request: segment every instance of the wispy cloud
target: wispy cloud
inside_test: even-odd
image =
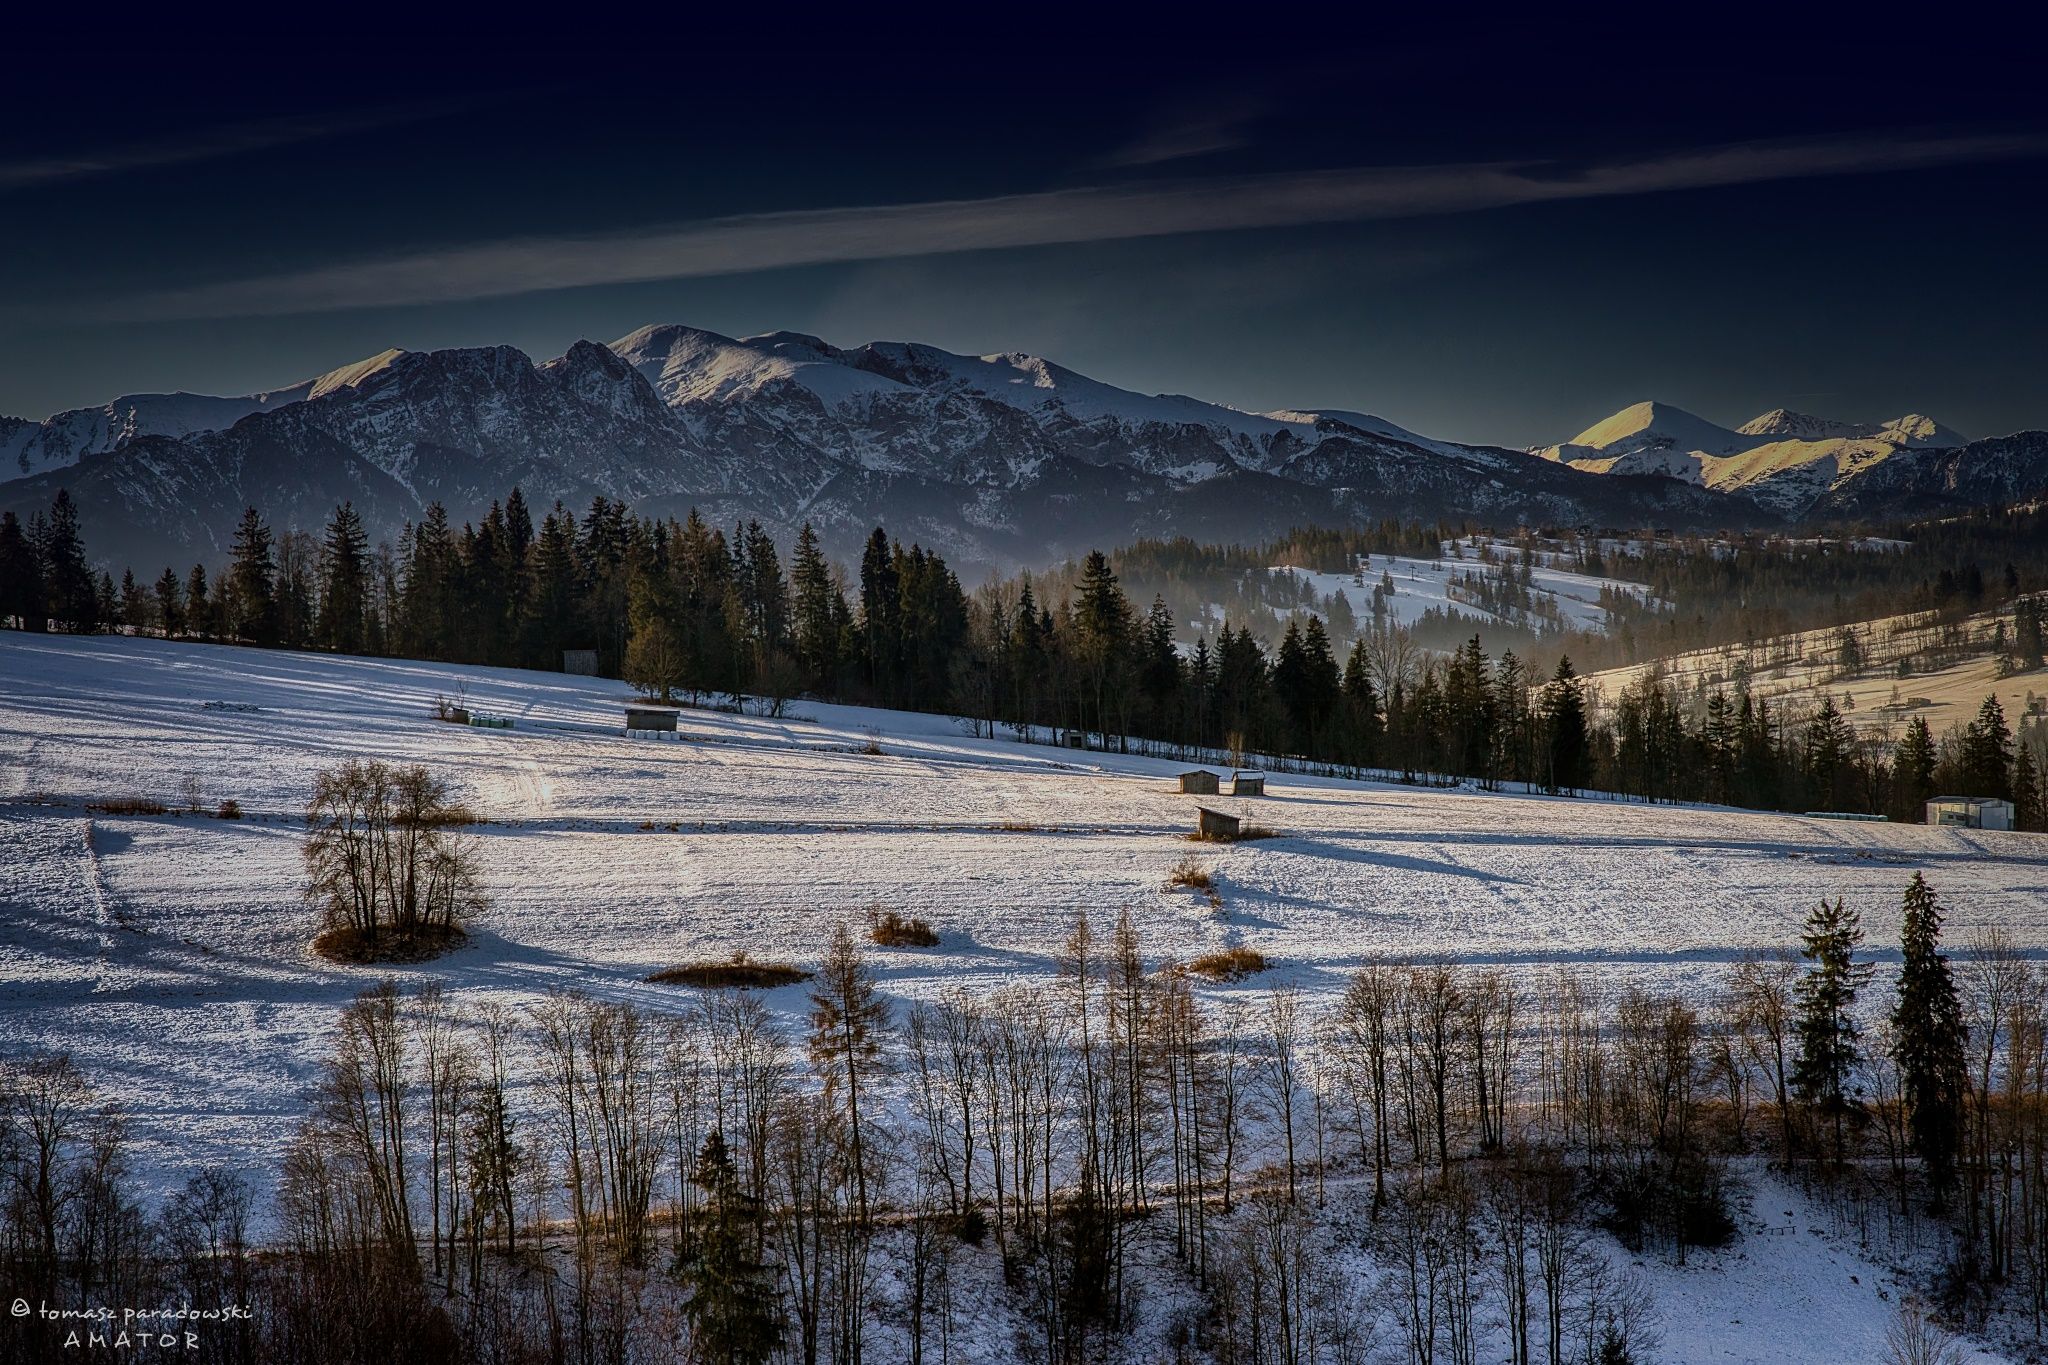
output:
[[[1490,163],[1346,170],[1069,189],[986,198],[745,215],[608,235],[500,240],[160,292],[116,304],[109,314],[132,320],[289,314],[464,301],[576,287],[746,273],[806,265],[1197,233],[1462,213],[1536,203],[1636,195],[1814,177],[1889,172],[2048,155],[2048,134],[1956,136],[1933,134],[1743,144],[1567,168],[1545,163]]]
[[[1116,168],[1150,166],[1238,149],[1250,145],[1250,125],[1266,112],[1265,102],[1244,95],[1226,95],[1163,113],[1136,138],[1101,159],[1100,166]]]
[[[0,192],[26,189],[53,183],[201,162],[289,146],[325,138],[419,121],[459,107],[455,102],[441,101],[319,115],[292,116],[217,127],[69,155],[0,162]]]

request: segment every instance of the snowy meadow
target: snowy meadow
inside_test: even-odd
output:
[[[795,703],[784,718],[685,709],[678,740],[623,735],[624,684],[596,678],[242,649],[148,639],[0,634],[0,1034],[9,1050],[66,1053],[124,1111],[142,1170],[164,1191],[210,1164],[246,1171],[263,1204],[352,999],[388,976],[409,993],[438,980],[457,1009],[535,1007],[563,989],[659,1015],[691,1009],[695,993],[646,979],[665,966],[737,953],[816,968],[835,926],[887,909],[929,922],[938,946],[866,950],[889,1009],[1057,982],[1063,945],[1083,914],[1103,933],[1127,910],[1149,967],[1242,946],[1264,955],[1266,971],[1196,992],[1248,1034],[1275,988],[1292,988],[1308,1021],[1331,1019],[1356,969],[1374,958],[1497,968],[1533,1001],[1569,978],[1606,997],[1632,986],[1709,1007],[1746,953],[1796,948],[1801,921],[1819,900],[1841,897],[1861,913],[1882,999],[1898,951],[1900,893],[1916,871],[1943,897],[1954,946],[1997,930],[2024,959],[2048,951],[2048,840],[2027,835],[1274,775],[1263,799],[1181,795],[1173,762],[976,737],[951,718]],[[431,964],[355,968],[314,956],[301,856],[304,806],[316,772],[350,757],[427,764],[483,822],[471,831],[490,905],[460,948]],[[1875,1359],[1895,1287],[1884,1261],[1756,1165],[1727,1250],[1639,1263],[1658,1308],[1665,1359]],[[1271,827],[1275,837],[1225,845],[1188,842],[1200,804]],[[768,1013],[799,1037],[811,1007],[807,986],[765,992]],[[437,700],[511,720],[511,729],[470,728],[434,720]],[[1002,1332],[958,1346],[965,1357],[1005,1358]],[[1170,884],[1190,856],[1209,877],[1207,892]],[[1387,1321],[1375,1339],[1398,1359],[1398,1328]]]

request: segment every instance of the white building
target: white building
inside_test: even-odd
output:
[[[1995,798],[1944,796],[1927,801],[1925,818],[1928,825],[1967,827],[1989,830],[2012,830],[2014,822],[2014,807],[2011,801]]]

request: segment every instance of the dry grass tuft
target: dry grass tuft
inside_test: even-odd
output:
[[[1175,864],[1168,874],[1165,885],[1169,889],[1185,889],[1207,892],[1215,890],[1213,873],[1194,855],[1188,855]]]
[[[735,952],[730,960],[684,963],[655,972],[646,979],[651,983],[680,985],[703,989],[766,989],[793,984],[809,979],[812,973],[786,963],[753,961],[743,952]]]
[[[1236,946],[1196,958],[1188,964],[1187,970],[1214,982],[1235,982],[1268,969],[1270,964],[1262,953],[1248,947]]]
[[[884,947],[913,948],[937,947],[941,939],[926,920],[904,916],[894,911],[883,911],[878,909],[869,911],[870,939],[876,944]]]
[[[1272,827],[1251,823],[1240,824],[1238,832],[1234,835],[1204,833],[1199,830],[1186,836],[1189,842],[1220,844],[1227,844],[1269,839],[1280,837],[1280,831]]]
[[[160,816],[168,813],[168,809],[164,803],[151,798],[135,796],[105,798],[101,800],[87,803],[86,809],[99,813],[115,815],[141,815]]]
[[[215,818],[223,820],[239,820],[243,818],[243,812],[237,799],[231,798],[225,798],[219,804],[215,812]]]

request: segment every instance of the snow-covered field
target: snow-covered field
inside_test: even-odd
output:
[[[300,884],[298,817],[315,770],[352,755],[432,763],[490,823],[479,830],[494,906],[461,951],[399,979],[445,978],[459,997],[531,1000],[553,986],[673,1008],[683,993],[642,980],[670,962],[736,951],[814,962],[833,923],[877,903],[928,918],[945,938],[939,951],[877,951],[886,989],[899,1000],[1047,976],[1076,913],[1134,912],[1150,954],[1184,957],[1242,940],[1277,964],[1239,991],[1289,982],[1325,1002],[1365,954],[1454,955],[1543,975],[1563,965],[1705,995],[1745,948],[1789,946],[1812,903],[1841,894],[1863,912],[1875,956],[1895,960],[1898,898],[1912,872],[1923,871],[1951,908],[1951,942],[1999,925],[2024,949],[2048,950],[2048,838],[1275,776],[1266,800],[1208,799],[1279,829],[1281,838],[1213,849],[1185,843],[1197,800],[1174,791],[1172,763],[975,739],[950,719],[801,704],[794,720],[686,712],[684,743],[631,740],[620,734],[622,684],[590,678],[124,639],[0,635],[0,1036],[8,1045],[67,1049],[130,1110],[145,1161],[168,1178],[209,1159],[265,1170],[282,1150],[342,1003],[381,975],[312,958]],[[1816,1270],[1801,1235],[1752,1238],[1682,1274],[1690,1359],[1872,1359],[1883,1328],[1882,1273],[1843,1250]],[[1872,1346],[1839,1355],[1743,1354],[1744,1319],[1764,1288],[1824,1274],[1810,1330]],[[87,803],[139,795],[181,807],[194,794],[208,810],[233,797],[249,819],[94,814]],[[1169,869],[1192,851],[1217,872],[1224,908],[1162,886]],[[429,719],[437,694],[515,720],[514,730],[471,730]],[[769,997],[792,1017],[805,1007],[801,987]],[[1785,1221],[1773,1192],[1757,1214]]]

